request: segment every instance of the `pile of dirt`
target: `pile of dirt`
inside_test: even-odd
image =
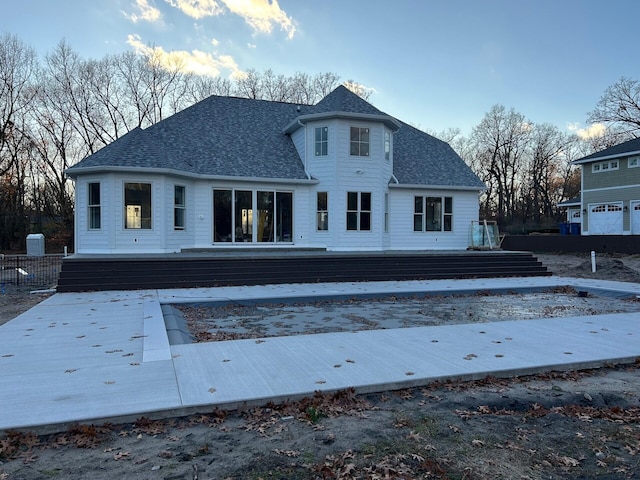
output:
[[[610,279],[614,279],[618,281],[622,281],[636,283],[640,283],[640,273],[633,269],[625,265],[624,261],[618,258],[605,258],[598,258],[596,262],[596,272],[592,272],[592,264],[590,259],[583,261],[575,267],[576,275],[582,278],[592,278],[605,280]]]

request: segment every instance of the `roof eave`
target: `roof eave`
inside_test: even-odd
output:
[[[131,173],[154,174],[164,174],[182,177],[202,180],[225,181],[230,181],[248,183],[268,183],[291,184],[316,184],[320,182],[316,179],[312,178],[282,178],[260,177],[250,177],[201,174],[166,168],[130,167],[100,166],[88,167],[72,168],[65,170],[65,174],[70,178],[75,179],[80,175],[88,175],[102,173]]]
[[[570,162],[576,165],[589,163],[611,159],[626,157],[631,156],[640,155],[640,150],[635,150],[637,151],[632,151],[626,152],[610,155],[600,156],[588,158],[580,159]]]
[[[389,188],[400,189],[416,189],[443,190],[452,190],[469,191],[473,191],[482,192],[487,190],[486,186],[453,185],[444,185],[422,184],[415,184],[389,183]]]
[[[327,112],[301,115],[288,124],[283,131],[286,134],[291,134],[306,123],[311,121],[338,118],[361,121],[374,121],[383,123],[393,131],[397,131],[401,125],[396,119],[388,115],[368,114],[347,112],[335,111]]]

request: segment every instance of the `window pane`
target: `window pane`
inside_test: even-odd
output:
[[[453,213],[452,206],[452,197],[445,197],[445,207],[444,212],[449,214]]]
[[[361,128],[360,131],[360,142],[365,143],[369,143],[369,129],[367,128]]]
[[[100,184],[98,183],[90,183],[88,184],[89,190],[89,205],[94,205],[92,206],[100,205]]]
[[[101,228],[101,224],[100,207],[89,207],[89,228],[92,229],[99,229]]]
[[[350,140],[353,142],[359,142],[360,138],[359,132],[359,128],[357,127],[351,127],[350,130]]]
[[[441,231],[442,207],[442,199],[438,197],[426,197],[426,231]]]
[[[423,197],[420,197],[416,196],[415,198],[414,196],[414,213],[423,213]]]
[[[292,228],[293,224],[292,207],[293,203],[292,199],[293,195],[291,192],[276,192],[276,213],[277,217],[276,228],[277,236],[276,241],[281,242],[292,242],[293,240]]]
[[[231,190],[214,190],[214,242],[232,242],[232,194]]]
[[[359,154],[359,143],[355,142],[352,142],[350,145],[350,155],[354,156],[358,156]]]
[[[361,193],[361,207],[360,207],[362,211],[371,211],[371,193],[366,192],[362,192],[364,193]]]
[[[360,230],[365,231],[369,231],[371,226],[371,224],[370,220],[371,216],[370,212],[362,212],[360,215]]]
[[[348,192],[347,195],[347,210],[352,211],[354,211],[358,210],[358,193],[356,192]]]
[[[324,211],[321,211],[317,212],[317,230],[322,231],[327,231],[328,229],[328,212]]]
[[[274,192],[257,191],[257,197],[258,221],[258,227],[257,242],[274,242]]]
[[[174,191],[174,204],[184,206],[185,204],[185,187],[183,186],[175,186]]]
[[[185,210],[182,208],[174,208],[174,228],[177,229],[184,229],[185,225]]]
[[[361,143],[360,146],[360,156],[369,156],[369,144],[367,143]]]
[[[357,230],[358,215],[357,212],[347,212],[347,230]]]
[[[328,197],[327,192],[317,192],[317,210],[327,210],[327,199]]]
[[[253,229],[253,216],[252,191],[235,191],[235,225],[234,229],[235,239],[236,242],[252,241]]]
[[[423,231],[423,215],[421,214],[414,214],[414,231]]]
[[[151,191],[151,184],[145,183],[125,183],[125,229],[152,229]]]
[[[452,216],[449,214],[445,214],[444,219],[444,231],[452,231]]]

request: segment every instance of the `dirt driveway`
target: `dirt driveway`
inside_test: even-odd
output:
[[[64,432],[50,435],[10,432],[0,438],[0,480],[56,478],[73,479],[275,479],[401,479],[430,478],[487,479],[636,478],[640,468],[640,363],[588,371],[557,373],[511,379],[488,378],[478,382],[436,383],[427,387],[368,395],[356,395],[349,391],[317,395],[304,401],[231,412],[211,411],[190,417],[159,421],[141,417],[135,424],[74,426]],[[539,255],[539,259],[556,275],[640,282],[640,256],[597,258],[597,273],[592,275],[589,256],[564,256]],[[0,295],[0,319],[7,320],[40,299],[26,292],[10,292],[11,297]]]

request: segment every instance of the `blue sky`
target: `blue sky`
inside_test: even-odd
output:
[[[251,68],[261,71],[270,68],[277,74],[336,72],[343,80],[352,79],[373,90],[369,101],[387,113],[419,127],[437,132],[455,126],[467,135],[493,105],[500,104],[514,108],[535,123],[553,123],[564,131],[588,128],[586,114],[593,109],[604,90],[623,76],[640,79],[638,28],[640,4],[637,0],[320,0],[10,0],[2,9],[0,32],[14,34],[44,56],[63,38],[85,58],[100,58],[107,54],[156,48],[162,55],[180,57],[194,71],[229,77]]]

